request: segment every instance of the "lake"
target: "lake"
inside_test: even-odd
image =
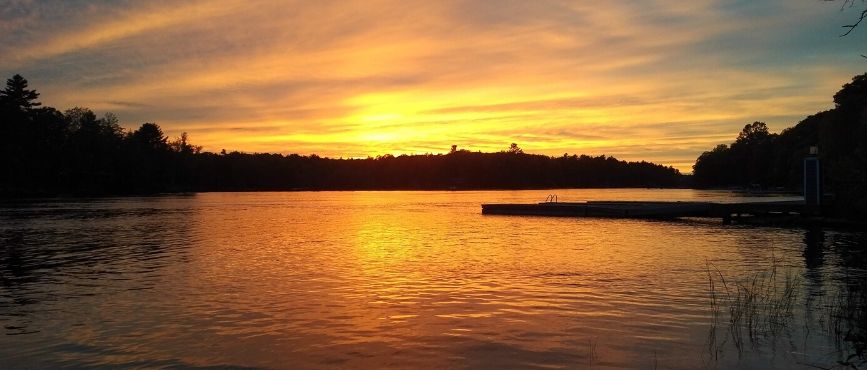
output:
[[[561,201],[602,200],[766,200],[723,191],[635,189],[575,190],[214,193],[102,199],[68,199],[0,203],[0,368],[114,367],[177,368],[527,368],[672,369],[727,368],[777,369],[831,367],[854,352],[853,344],[842,337],[840,315],[832,303],[866,275],[863,267],[864,233],[725,225],[719,220],[657,221],[496,216],[482,215],[480,204],[490,202],[538,202],[555,192]],[[745,320],[731,324],[737,288],[755,286],[756,280],[769,297],[788,293],[785,308],[765,309],[777,301],[770,299]]]

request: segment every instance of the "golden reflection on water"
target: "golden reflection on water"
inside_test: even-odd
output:
[[[40,296],[25,315],[38,332],[25,339],[26,351],[12,359],[62,365],[91,364],[166,366],[232,365],[271,368],[417,368],[421,367],[512,368],[518,367],[601,368],[694,368],[707,360],[703,355],[708,319],[706,261],[712,261],[733,275],[753,270],[775,256],[797,271],[803,271],[802,231],[721,226],[717,223],[483,216],[478,205],[484,202],[530,202],[544,200],[545,191],[504,192],[383,192],[209,193],[186,197],[148,198],[86,207],[116,207],[127,211],[99,220],[37,218],[27,222],[31,230],[90,228],[76,234],[42,235],[44,242],[74,247],[84,233],[120,254],[151,241],[154,249],[139,260],[117,255],[103,262],[97,254],[85,255],[84,264],[105,265],[104,271],[92,275],[92,287],[70,289],[70,282],[82,276],[75,271],[59,271],[53,280],[36,283],[35,293],[60,289],[53,300]],[[729,194],[683,190],[560,190],[560,200],[607,199],[728,199]],[[791,360],[757,357],[745,363],[732,354],[720,364],[779,365]],[[67,299],[71,291],[90,294]],[[123,274],[127,280],[110,280]]]

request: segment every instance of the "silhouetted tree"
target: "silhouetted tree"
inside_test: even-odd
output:
[[[697,185],[704,186],[731,186],[737,183],[736,178],[730,170],[731,166],[731,161],[729,153],[729,147],[725,144],[720,144],[710,151],[705,152],[700,155],[693,167],[694,175],[693,180]]]
[[[699,156],[694,166],[694,179],[699,186],[744,186],[757,183],[767,186],[781,186],[798,189],[802,186],[803,170],[803,160],[811,146],[818,146],[825,180],[825,189],[836,196],[840,214],[867,216],[867,195],[864,191],[867,186],[867,73],[855,77],[834,95],[835,108],[809,116],[793,127],[785,129],[779,134],[768,133],[767,126],[760,122],[746,125],[730,147],[720,146]]]
[[[17,74],[7,80],[5,89],[0,92],[0,103],[8,107],[16,108],[20,110],[29,110],[35,107],[41,106],[41,103],[37,102],[39,95],[35,90],[28,89],[28,82],[21,75]]]
[[[172,151],[185,155],[198,154],[201,152],[202,148],[201,146],[195,146],[190,144],[188,140],[188,132],[183,132],[180,137],[168,143],[168,145]]]
[[[168,148],[167,138],[163,133],[160,127],[153,123],[143,123],[140,128],[130,134],[129,140],[140,148],[145,150],[160,151],[167,150]]]
[[[139,128],[128,135],[127,140],[128,144],[127,151],[132,166],[138,170],[132,175],[135,179],[134,188],[140,192],[148,192],[165,191],[176,186],[174,177],[170,170],[170,148],[166,137],[159,126],[154,123],[144,123]]]
[[[86,108],[75,107],[64,112],[64,120],[68,131],[65,149],[67,153],[64,157],[65,161],[63,165],[64,171],[61,181],[66,187],[76,193],[100,194],[110,192],[114,189],[121,187],[120,181],[124,178],[119,173],[124,167],[122,146],[123,142],[123,129],[118,125],[116,117],[110,114],[102,118],[98,118],[94,112]]]
[[[297,189],[458,189],[641,186],[676,186],[682,178],[676,169],[645,162],[624,162],[608,156],[565,155],[560,157],[526,154],[515,143],[506,151],[494,153],[470,152],[453,146],[448,155],[385,155],[364,159],[333,159],[310,155],[252,154],[222,151],[218,154],[202,152],[200,146],[192,145],[186,132],[170,142],[157,123],[145,123],[132,132],[123,131],[113,113],[100,117],[87,108],[76,107],[62,113],[52,108],[39,108],[32,104],[28,109],[16,107],[3,110],[1,130],[15,134],[0,136],[3,151],[0,157],[0,195],[130,194],[181,191],[290,190]]]
[[[776,134],[769,133],[767,126],[764,122],[755,122],[745,126],[731,147],[736,157],[737,165],[736,170],[738,171],[741,183],[746,185],[767,187],[770,183],[770,175],[772,172],[772,165],[774,161],[774,141]]]
[[[38,109],[41,104],[37,101],[39,94],[33,90],[28,89],[28,82],[21,75],[16,75],[7,80],[6,86],[0,93],[0,192],[26,188],[41,188],[43,175],[49,168],[45,157],[54,150],[57,143],[51,142],[50,138],[57,137],[53,133],[45,130],[56,128],[52,120],[57,118],[53,109]]]
[[[511,143],[511,144],[507,150],[508,153],[517,154],[523,154],[523,150],[515,143]]]
[[[698,185],[707,186],[769,186],[773,181],[774,147],[774,141],[776,134],[769,133],[767,126],[764,122],[755,122],[745,126],[730,147],[723,145],[719,145],[709,152],[705,152],[698,158],[694,167],[694,180]]]
[[[835,193],[839,199],[847,202],[847,210],[856,210],[867,217],[867,151],[867,73],[854,78],[850,83],[845,84],[841,90],[834,95],[835,108],[832,117],[819,129],[820,157],[826,164],[827,179],[833,187]]]
[[[767,140],[770,136],[767,126],[764,122],[757,122],[759,121],[746,125],[739,134],[735,142],[736,145],[754,145],[759,144]]]

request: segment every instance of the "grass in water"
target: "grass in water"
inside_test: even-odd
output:
[[[711,325],[708,337],[708,348],[712,360],[717,361],[729,339],[740,355],[748,344],[755,346],[773,338],[788,328],[794,317],[793,310],[804,287],[803,279],[788,269],[779,268],[779,260],[773,257],[769,270],[756,272],[738,280],[726,277],[717,266],[710,262],[706,262],[711,315]],[[867,324],[865,284],[849,284],[834,294],[830,294],[818,299],[807,297],[805,315],[809,312],[815,315],[813,323],[806,315],[804,326],[817,325],[835,340],[838,349],[849,354],[837,362],[835,368],[861,369],[866,365],[867,341]],[[728,331],[727,335],[717,336],[720,329]],[[819,368],[827,367],[801,363],[808,366]],[[848,350],[844,350],[847,346],[844,342],[851,344]]]
[[[775,334],[789,323],[793,315],[792,310],[801,290],[801,278],[788,271],[781,275],[777,259],[773,258],[771,268],[767,271],[754,273],[744,280],[736,281],[726,279],[721,270],[708,261],[706,265],[711,303],[712,321],[712,334],[714,338],[710,345],[716,346],[716,330],[721,323],[723,310],[727,312],[728,324],[732,342],[739,352],[743,350],[746,338],[755,343],[764,338]]]

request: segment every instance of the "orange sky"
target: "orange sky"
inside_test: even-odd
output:
[[[377,0],[351,1],[55,1],[15,0],[0,13],[2,37],[0,71],[6,77],[21,72],[42,95],[43,103],[62,109],[80,106],[117,114],[126,128],[156,121],[172,137],[186,130],[193,141],[211,151],[230,150],[310,154],[338,157],[361,157],[385,154],[446,152],[453,143],[466,150],[499,151],[516,141],[529,153],[614,155],[621,159],[656,161],[689,172],[697,155],[719,143],[731,142],[743,125],[759,119],[776,131],[795,123],[808,114],[833,107],[831,97],[843,83],[865,70],[862,32],[840,39],[840,25],[851,23],[854,11],[841,11],[839,2],[766,0],[762,1],[660,0],[644,2],[490,1],[454,0],[432,1]]]

